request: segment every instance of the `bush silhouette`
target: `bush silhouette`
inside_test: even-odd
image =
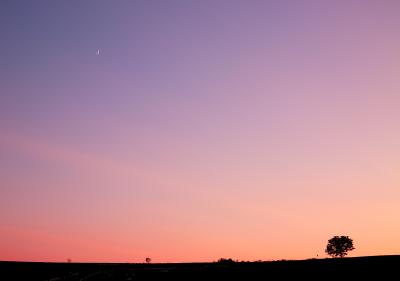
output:
[[[347,255],[347,251],[348,252],[355,249],[353,245],[353,240],[347,236],[335,236],[329,240],[325,251],[327,254],[333,257],[338,257],[342,258]]]
[[[217,262],[223,264],[231,264],[235,262],[233,259],[229,258],[228,259],[224,258],[220,258]]]

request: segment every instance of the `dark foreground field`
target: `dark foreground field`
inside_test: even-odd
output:
[[[372,257],[345,258],[341,259],[319,259],[296,261],[286,261],[225,264],[213,263],[167,264],[114,264],[38,263],[6,262],[0,262],[0,280],[8,281],[17,280],[63,281],[68,280],[72,281],[131,280],[251,280],[372,280],[400,280],[400,256],[376,256]]]

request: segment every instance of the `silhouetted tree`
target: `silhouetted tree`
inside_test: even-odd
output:
[[[348,252],[355,249],[353,245],[353,240],[347,236],[335,236],[329,240],[325,251],[327,254],[333,257],[338,257],[342,258],[347,255],[347,251]]]
[[[226,264],[230,264],[235,262],[233,259],[229,258],[228,259],[224,258],[221,258],[216,262]]]
[[[151,264],[151,258],[147,257],[145,260],[145,262],[149,264],[150,262]]]

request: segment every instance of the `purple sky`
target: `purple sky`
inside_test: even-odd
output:
[[[0,237],[0,260],[26,260],[141,261],[148,255],[156,261],[196,261],[217,259],[222,256],[240,259],[305,258],[322,255],[326,240],[337,233],[354,237],[358,255],[400,253],[400,223],[395,214],[400,214],[400,130],[400,36],[400,1],[15,1],[0,1]]]

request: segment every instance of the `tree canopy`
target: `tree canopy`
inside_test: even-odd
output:
[[[328,240],[328,243],[325,252],[329,255],[333,257],[338,257],[342,258],[347,255],[348,252],[355,249],[353,244],[353,240],[347,236],[334,236],[334,237]]]

